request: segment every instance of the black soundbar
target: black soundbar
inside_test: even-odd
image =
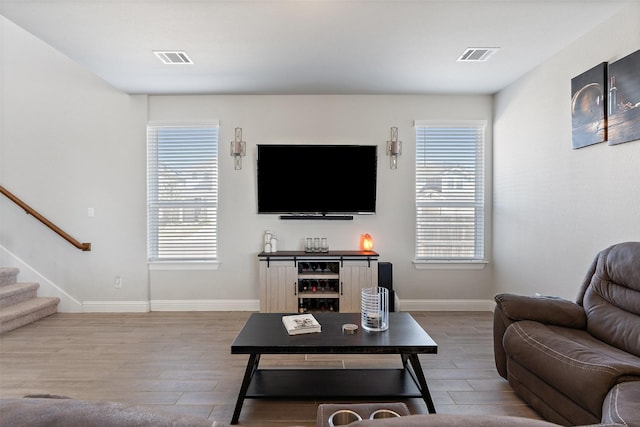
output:
[[[282,220],[353,220],[353,215],[281,215],[279,218]]]

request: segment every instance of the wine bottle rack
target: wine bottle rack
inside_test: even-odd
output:
[[[339,311],[340,285],[340,263],[335,261],[317,260],[302,261],[298,263],[298,311],[301,313],[319,311]]]

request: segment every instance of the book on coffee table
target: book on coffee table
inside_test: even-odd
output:
[[[308,313],[295,315],[287,315],[282,317],[282,321],[289,335],[293,335],[311,333],[317,333],[321,332],[321,326],[312,314]]]

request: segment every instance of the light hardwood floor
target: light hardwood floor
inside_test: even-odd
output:
[[[79,399],[113,400],[186,413],[229,423],[248,356],[230,354],[230,345],[250,314],[246,312],[153,312],[142,314],[56,314],[28,326],[0,335],[0,395],[4,397],[41,393],[63,395]],[[513,393],[507,382],[498,375],[494,367],[492,341],[492,314],[488,312],[412,312],[414,317],[438,344],[438,355],[420,355],[420,357],[438,413],[512,415],[540,419],[538,415]],[[280,427],[294,425],[314,427],[317,405],[323,401],[258,400],[246,399],[241,413],[239,425]],[[265,356],[261,360],[261,367],[401,367],[399,356],[369,355]],[[412,413],[427,413],[422,399],[406,399]]]

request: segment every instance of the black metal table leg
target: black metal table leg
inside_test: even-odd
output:
[[[249,358],[236,404],[232,419],[230,424],[234,425],[238,423],[240,414],[245,397],[253,376],[258,367],[259,362],[260,358],[260,354],[252,353]]]
[[[409,363],[413,371],[414,378],[419,388],[423,398],[427,406],[428,412],[433,414],[436,413],[435,406],[432,399],[419,359],[417,354],[412,353],[410,354],[402,354],[402,359],[406,370],[408,367],[407,360]]]

